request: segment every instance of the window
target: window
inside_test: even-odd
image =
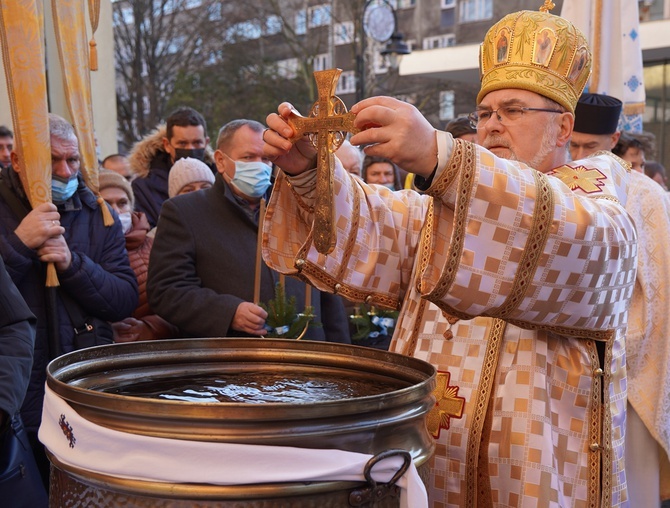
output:
[[[313,61],[313,71],[320,71],[325,70],[331,68],[330,61],[330,56],[326,53],[322,53],[324,54],[315,55]]]
[[[354,31],[354,24],[350,21],[340,23],[336,23],[334,27],[334,43],[337,47],[337,45],[341,45],[353,43]]]
[[[407,8],[414,7],[416,4],[416,0],[397,0],[397,8]]]
[[[309,27],[312,28],[322,26],[326,26],[330,24],[331,20],[331,6],[328,4],[314,6],[309,8]]]
[[[306,10],[302,9],[297,11],[295,15],[295,33],[298,35],[302,35],[306,33],[307,25],[307,14]]]
[[[455,0],[441,0],[441,16],[440,27],[450,27],[454,26],[455,22],[455,8],[456,4]]]
[[[356,79],[354,71],[344,71],[340,76],[335,93],[338,95],[342,94],[355,93],[356,89]]]
[[[424,38],[423,43],[423,49],[433,49],[450,47],[455,45],[455,38],[454,34],[444,34],[446,35],[441,35],[429,37]]]
[[[461,0],[459,8],[459,21],[462,23],[491,19],[493,14],[492,0]]]
[[[280,16],[274,15],[269,15],[265,20],[264,25],[264,29],[263,34],[267,36],[278,34],[282,31],[282,20]]]
[[[450,28],[454,26],[455,22],[455,9],[451,8],[452,9],[442,9],[441,14],[440,26],[443,28]]]
[[[287,79],[292,79],[296,78],[297,74],[298,66],[298,62],[297,58],[289,58],[291,59],[281,60],[276,63],[277,69],[277,74],[281,77]]]
[[[449,120],[454,118],[454,91],[450,90],[440,92],[439,101],[439,120]]]

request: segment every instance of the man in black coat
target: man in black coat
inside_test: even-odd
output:
[[[236,120],[223,126],[219,133],[215,157],[218,173],[212,188],[175,197],[165,202],[161,212],[150,260],[147,290],[151,307],[160,315],[180,328],[182,335],[188,337],[265,336],[267,312],[254,301],[254,276],[257,251],[258,219],[261,199],[269,196],[272,169],[263,154],[263,124],[249,120]],[[306,288],[310,291],[315,317],[323,326],[309,328],[305,338],[350,343],[347,317],[340,297],[319,291],[291,277],[285,280],[286,297],[296,297],[297,312],[304,310]],[[259,301],[266,302],[275,298],[275,285],[279,281],[278,274],[262,263]]]

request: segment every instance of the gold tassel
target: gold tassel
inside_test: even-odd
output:
[[[50,262],[47,266],[46,281],[46,287],[57,287],[60,285],[58,279],[57,274],[54,263]]]
[[[98,71],[98,63],[97,44],[94,38],[92,38],[89,43],[90,50],[89,53],[89,63],[91,71]]]
[[[103,222],[106,227],[110,227],[114,224],[114,220],[103,198],[99,194],[97,197],[97,201],[100,206],[102,213],[103,218]]]

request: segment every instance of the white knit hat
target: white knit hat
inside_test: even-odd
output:
[[[213,185],[215,181],[215,177],[211,169],[203,162],[197,159],[191,158],[183,158],[176,161],[170,170],[169,175],[168,187],[169,197],[171,198],[179,194],[182,188],[189,184],[197,182],[208,182]]]

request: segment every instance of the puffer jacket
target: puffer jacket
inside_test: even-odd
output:
[[[172,163],[170,156],[163,148],[163,139],[166,135],[166,125],[162,125],[135,144],[129,156],[131,170],[136,177],[131,184],[135,198],[135,210],[145,213],[149,223],[154,228],[157,224],[162,203],[169,198],[168,189],[168,178]],[[216,170],[211,147],[206,146],[204,161],[216,175]]]
[[[129,317],[137,305],[138,293],[136,278],[129,264],[121,225],[117,218],[111,227],[104,227],[100,206],[92,193],[86,186],[80,173],[78,188],[72,198],[58,208],[61,224],[65,229],[64,237],[71,251],[72,259],[70,268],[57,274],[60,286],[56,288],[45,288],[45,264],[39,261],[35,251],[24,245],[14,232],[22,219],[18,217],[5,200],[0,199],[0,252],[8,272],[31,310],[37,318],[37,328],[33,366],[28,390],[21,409],[21,413],[28,432],[36,432],[40,424],[47,364],[49,360],[49,326],[46,301],[51,294],[55,300],[55,313],[57,317],[57,332],[62,354],[74,350],[74,328],[60,296],[63,291],[81,307],[83,314],[112,322]],[[25,208],[30,209],[17,174],[10,168],[2,171],[2,185],[8,185],[24,204]]]

